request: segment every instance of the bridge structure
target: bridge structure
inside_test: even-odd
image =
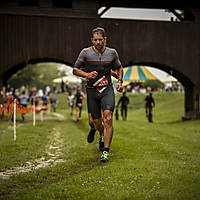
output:
[[[185,101],[184,105],[185,109],[184,118],[189,119],[195,119],[200,117],[199,106],[200,84],[200,5],[192,3],[193,1],[187,1],[181,4],[174,4],[166,3],[161,5],[156,1],[151,0],[137,1],[120,0],[116,1],[102,0],[87,0],[83,1],[79,0],[73,0],[64,2],[59,0],[33,0],[29,1],[23,0],[1,0],[0,6],[0,85],[6,85],[9,78],[19,70],[23,68],[28,64],[32,64],[40,62],[58,62],[73,66],[74,63],[81,49],[90,45],[91,30],[97,26],[101,26],[105,28],[108,39],[108,46],[115,48],[118,52],[122,63],[124,67],[137,64],[147,65],[164,71],[170,74],[176,78],[181,82],[185,90]],[[174,13],[180,21],[148,21],[109,19],[104,19],[100,16],[111,7],[148,8],[162,8]],[[98,15],[98,9],[103,6],[106,8]],[[176,10],[181,10],[181,13]]]

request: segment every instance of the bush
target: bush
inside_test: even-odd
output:
[[[163,83],[159,80],[147,80],[143,83],[143,87],[145,88],[149,87],[153,88],[151,89],[155,91],[156,90],[159,88],[164,88],[164,83]]]

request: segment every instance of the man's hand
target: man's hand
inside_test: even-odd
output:
[[[85,78],[89,79],[93,79],[97,77],[98,76],[98,72],[94,71],[87,73],[87,77]]]
[[[123,91],[123,87],[121,81],[119,81],[116,86],[116,88],[118,92],[122,92]]]
[[[112,70],[111,71],[111,75],[117,79],[119,78],[118,74],[116,72]]]

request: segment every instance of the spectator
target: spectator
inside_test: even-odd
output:
[[[30,96],[26,95],[26,91],[24,89],[21,94],[18,98],[21,106],[25,107],[26,108],[28,103],[29,97]],[[25,113],[24,113],[21,115],[22,117],[23,122],[25,119],[24,115],[25,117]]]

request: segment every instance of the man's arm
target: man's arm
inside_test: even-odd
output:
[[[88,80],[88,79],[92,79],[97,78],[95,77],[99,74],[95,71],[89,72],[90,73],[85,72],[82,70],[75,67],[73,69],[73,74],[77,76],[84,77]]]
[[[115,71],[111,70],[111,75],[117,79],[119,78],[117,73]]]
[[[118,78],[118,82],[116,87],[117,89],[117,91],[122,92],[123,88],[122,86],[123,80],[122,82],[123,74],[123,68],[119,59],[119,58],[118,54],[116,50],[115,49],[113,53],[114,53],[113,68],[111,69],[115,70],[116,74],[117,72]]]
[[[119,81],[120,80],[122,83],[123,81],[122,82],[123,76],[123,67],[121,65],[121,67],[115,70],[117,75]]]
[[[79,69],[75,67],[73,69],[73,74],[80,77],[87,77],[87,73],[82,70],[83,69]]]
[[[123,85],[122,87],[123,79],[122,81],[123,75],[123,70],[122,65],[120,68],[116,69],[116,72],[119,78],[118,77],[118,82],[116,87],[119,92],[122,92],[123,90]]]

